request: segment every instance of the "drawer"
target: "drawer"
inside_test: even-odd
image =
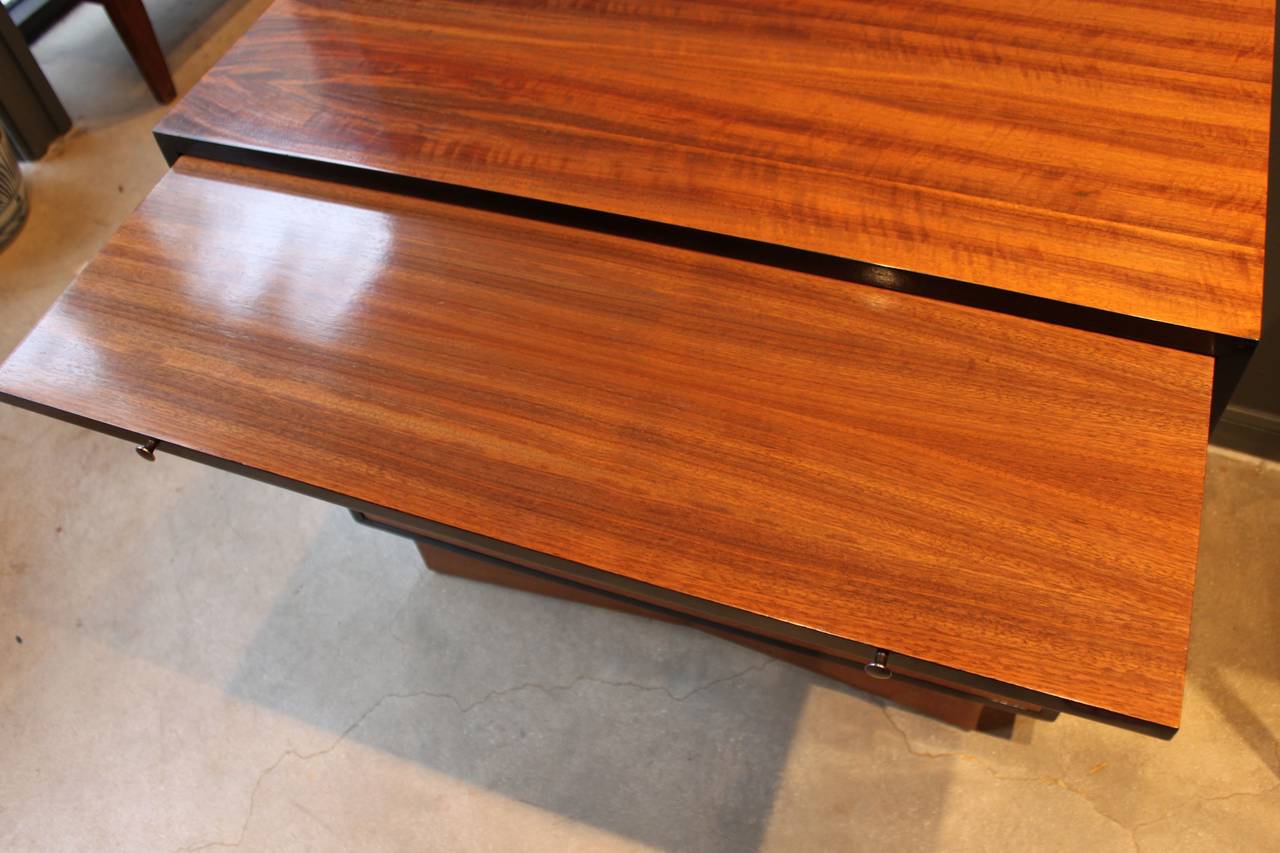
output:
[[[1213,363],[1211,356],[790,269],[582,228],[184,157],[0,369],[4,399],[361,509],[421,520],[821,637],[1062,700],[1070,705],[1170,729],[1178,725],[1190,618]]]

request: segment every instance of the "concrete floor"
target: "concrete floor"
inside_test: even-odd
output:
[[[408,542],[356,526],[334,507],[169,457],[145,465],[121,442],[8,408],[0,408],[0,848],[7,851],[350,850],[568,850],[771,851],[880,850],[1255,851],[1280,847],[1280,466],[1218,451],[1211,456],[1184,728],[1168,743],[1065,717],[1052,724],[1021,721],[1006,737],[958,731],[697,632],[426,573]],[[160,116],[98,7],[87,3],[39,43],[37,53],[79,127],[27,173],[33,217],[16,243],[0,255],[0,353],[7,353],[165,170],[148,132]],[[262,1],[169,0],[149,4],[184,91],[266,5]]]

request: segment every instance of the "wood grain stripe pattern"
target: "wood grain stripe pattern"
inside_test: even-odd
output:
[[[1274,1],[1078,0],[1031,4],[1009,0],[799,0],[676,0],[638,4],[603,0],[440,0],[280,0],[159,125],[165,133],[548,200],[808,249],[1212,331],[1257,337],[1260,313]]]
[[[1211,359],[908,295],[466,208],[183,158],[0,370],[3,392],[342,494],[671,589],[1166,725],[1178,722],[1196,555]]]

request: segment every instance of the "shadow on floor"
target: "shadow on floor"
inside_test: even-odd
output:
[[[883,722],[878,700],[700,632],[423,571],[395,607],[381,587],[380,568],[360,550],[382,534],[360,529],[336,512],[325,525],[251,644],[229,691],[234,695],[341,733],[344,721],[362,719],[346,736],[462,781],[664,850],[754,850],[760,846],[809,692],[815,684],[847,694],[851,712]],[[925,820],[942,813],[946,777],[911,808]]]

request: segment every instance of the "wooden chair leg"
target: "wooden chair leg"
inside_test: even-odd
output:
[[[147,13],[140,0],[99,0],[157,101],[161,103],[168,103],[176,97],[176,90],[166,61]]]

